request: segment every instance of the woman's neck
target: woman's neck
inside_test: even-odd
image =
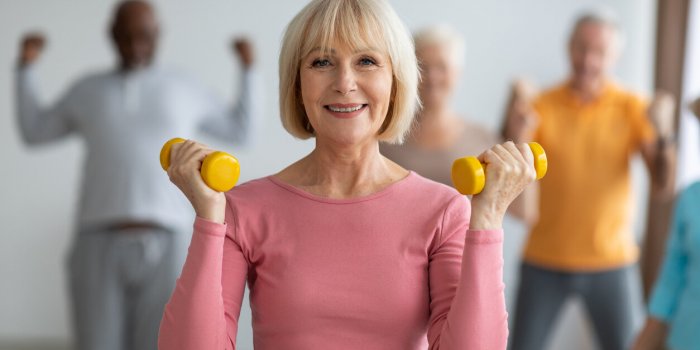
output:
[[[382,156],[379,151],[378,141],[370,141],[360,146],[354,145],[350,146],[332,145],[321,140],[316,140],[317,144],[315,149],[308,155],[276,175],[278,179],[316,195],[332,198],[351,198],[369,195],[378,191],[408,175],[408,171]]]

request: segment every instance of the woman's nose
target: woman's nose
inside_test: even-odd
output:
[[[351,92],[356,91],[357,87],[355,72],[349,67],[345,67],[341,66],[337,71],[335,78],[334,84],[333,86],[334,90],[344,95],[346,95]]]

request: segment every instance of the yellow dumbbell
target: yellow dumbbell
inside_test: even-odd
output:
[[[225,192],[233,188],[239,179],[240,171],[240,166],[238,160],[234,157],[226,152],[216,151],[206,156],[202,164],[201,171],[201,175],[204,182],[211,188],[220,192]],[[165,143],[162,148],[160,154],[160,163],[163,169],[167,171],[170,164],[170,153],[172,145],[186,141],[181,138],[173,138]]]
[[[452,167],[451,177],[456,189],[463,195],[472,195],[480,193],[484,189],[486,179],[483,165],[476,157],[470,156],[455,160]],[[536,173],[536,179],[540,179],[544,177],[547,171],[547,158],[544,150],[541,145],[535,142],[528,143],[534,155],[534,165]]]

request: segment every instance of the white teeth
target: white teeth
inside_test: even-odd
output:
[[[364,106],[362,105],[358,105],[354,107],[343,108],[339,107],[328,106],[329,109],[334,112],[340,112],[347,113],[356,111],[362,108]]]

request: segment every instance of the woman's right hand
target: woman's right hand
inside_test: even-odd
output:
[[[167,171],[170,181],[178,187],[192,204],[197,216],[207,220],[219,223],[224,223],[225,215],[226,199],[224,193],[215,191],[206,185],[202,178],[200,173],[203,161],[206,156],[214,151],[204,145],[190,140],[172,145],[170,156],[170,165]]]
[[[534,166],[534,155],[527,143],[516,144],[509,141],[502,144],[498,144],[482,153],[479,157],[479,161],[484,164],[486,180],[485,186],[481,193],[473,196],[471,201],[472,207],[470,229],[494,229],[502,227],[502,221],[508,207],[536,177],[536,172]]]

